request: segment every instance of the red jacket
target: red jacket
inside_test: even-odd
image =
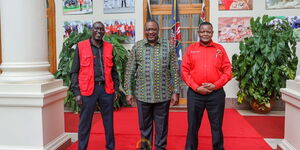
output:
[[[208,46],[204,46],[198,42],[190,45],[187,49],[184,55],[182,63],[182,77],[186,84],[194,90],[195,90],[204,83],[213,83],[216,87],[218,89],[224,86],[232,77],[231,65],[225,50],[222,45],[212,42]]]
[[[83,0],[78,0],[79,4],[83,4]]]
[[[89,38],[88,40],[82,41],[78,43],[79,54],[80,64],[80,68],[78,76],[79,87],[81,95],[88,96],[92,95],[94,90],[94,81],[94,58]],[[113,49],[112,44],[111,44],[107,42],[103,41],[103,57],[105,84],[105,89],[106,93],[111,94],[115,93],[114,92],[114,84],[113,82],[111,73],[113,65]]]

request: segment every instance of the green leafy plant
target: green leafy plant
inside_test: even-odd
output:
[[[62,79],[65,87],[66,86],[70,88],[67,92],[67,95],[64,100],[64,104],[68,107],[74,112],[79,112],[79,108],[76,103],[75,99],[75,95],[71,89],[71,71],[73,60],[75,47],[78,42],[89,38],[91,34],[88,28],[84,28],[83,33],[71,32],[70,36],[63,42],[63,45],[62,50],[59,56],[59,63],[57,71],[53,76],[57,79]]]
[[[69,90],[67,91],[67,95],[64,100],[64,102],[65,106],[69,107],[73,112],[79,112],[79,108],[76,103],[75,99],[75,95],[71,89],[71,70],[73,61],[74,53],[75,48],[78,42],[85,40],[89,38],[91,34],[88,28],[84,28],[83,33],[72,32],[68,38],[64,41],[62,50],[59,56],[59,62],[58,69],[54,76],[57,79],[63,79],[64,85],[65,86],[69,87]],[[115,63],[118,73],[121,84],[122,85],[124,85],[124,77],[125,65],[127,61],[127,56],[128,52],[120,42],[126,40],[126,36],[111,35],[110,36],[106,36],[105,35],[104,40],[112,43],[114,47],[114,59]],[[115,109],[116,109],[122,106],[127,106],[124,93],[122,89],[121,87],[118,98],[114,105]]]
[[[128,59],[128,55],[129,51],[125,49],[123,45],[121,43],[128,39],[127,38],[126,36],[120,36],[116,34],[112,34],[104,37],[104,40],[113,44],[114,48],[113,54],[114,56],[114,60],[120,81],[121,85],[120,87],[120,91],[118,94],[118,99],[115,103],[115,108],[119,108],[122,106],[129,106],[126,101],[126,97],[124,93],[123,87],[125,79],[125,75],[126,63]]]
[[[242,40],[239,47],[240,51],[239,55],[237,54],[233,55],[232,59],[233,75],[239,83],[239,90],[237,94],[238,98],[237,100],[239,104],[246,100],[250,101],[255,100],[260,104],[264,104],[266,107],[270,107],[270,98],[280,99],[280,88],[284,88],[286,85],[286,80],[295,78],[298,60],[296,53],[296,41],[293,35],[293,30],[287,22],[283,20],[282,23],[276,24],[270,23],[276,18],[265,15],[265,16],[250,20],[253,36]]]

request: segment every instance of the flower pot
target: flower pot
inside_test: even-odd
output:
[[[259,104],[255,99],[250,102],[250,106],[251,106],[253,112],[261,114],[265,114],[270,112],[275,102],[274,97],[271,97],[270,100],[270,107],[268,107],[264,104]]]

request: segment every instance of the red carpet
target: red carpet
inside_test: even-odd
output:
[[[70,112],[66,112],[64,113],[65,127],[65,132],[78,132],[79,115],[80,114],[75,114]],[[93,125],[101,119],[99,118],[101,118],[99,113],[95,113],[94,117],[93,115],[93,119],[92,123]]]
[[[251,125],[251,126],[255,128],[257,132],[265,138],[276,138],[283,139],[284,137],[284,117],[282,116],[244,116],[244,117]]]
[[[257,132],[236,110],[232,109],[226,109],[225,111],[223,128],[225,141],[225,149],[234,150],[272,150],[269,146]],[[114,123],[116,143],[116,150],[136,150],[136,144],[139,139],[139,132],[137,116],[137,108],[122,108],[114,113]],[[187,126],[187,112],[170,112],[169,125],[168,147],[166,148],[169,150],[183,150],[184,148]],[[91,135],[88,150],[92,150],[96,149],[105,150],[105,143],[102,122],[101,118],[92,127]],[[211,138],[210,129],[206,113],[199,133],[199,149],[204,150],[211,150]],[[67,149],[70,150],[77,150],[77,141]],[[94,116],[100,116],[98,113]]]

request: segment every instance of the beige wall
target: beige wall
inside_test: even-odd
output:
[[[136,23],[136,39],[139,40],[143,38],[143,0],[135,0],[135,13],[117,14],[103,14],[103,0],[94,0],[93,14],[87,15],[63,15],[62,10],[62,0],[56,0],[56,8],[57,14],[56,12],[57,22],[57,32],[56,36],[57,40],[57,56],[59,56],[63,41],[63,21],[90,20],[95,21],[100,20],[102,21],[108,19],[135,19]],[[252,17],[263,16],[264,14],[278,16],[294,16],[299,15],[299,9],[291,9],[269,10],[265,10],[265,0],[253,0],[253,10],[247,11],[218,11],[218,0],[210,0],[210,20],[214,27],[215,31],[213,39],[215,41],[217,41],[218,17]],[[232,79],[225,87],[227,98],[236,98],[236,94],[238,90],[237,80]],[[231,58],[233,54],[238,53],[239,49],[239,43],[221,43],[227,51],[229,57]],[[298,43],[297,48],[297,54],[300,58],[300,43]],[[126,47],[130,49],[132,45],[126,45]],[[298,69],[298,76],[300,73],[300,69]],[[297,67],[300,68],[300,62]]]
[[[59,56],[59,54],[62,48],[63,40],[63,27],[64,21],[78,21],[82,20],[93,21],[93,22],[97,21],[101,21],[113,19],[135,19],[136,29],[136,39],[139,40],[143,38],[143,12],[142,8],[143,4],[143,0],[135,0],[135,13],[114,14],[104,14],[103,11],[103,6],[104,0],[93,0],[93,12],[92,14],[82,15],[64,15],[62,9],[63,6],[62,1],[64,0],[55,0],[56,8],[56,25],[57,53],[57,59]],[[126,45],[126,47],[131,48],[131,45]]]
[[[253,10],[249,11],[219,11],[218,8],[218,1],[212,0],[210,2],[210,21],[214,26],[215,31],[214,34],[214,41],[217,41],[217,37],[218,37],[217,33],[218,25],[218,17],[254,17],[263,16],[264,14],[274,16],[299,16],[299,9],[287,9],[267,10],[265,8],[265,0],[253,0]],[[231,80],[225,87],[227,97],[232,98],[236,98],[236,94],[238,90],[237,80]],[[221,43],[225,48],[227,50],[228,56],[231,60],[232,55],[239,52],[239,43]],[[300,57],[300,44],[298,41],[297,48],[297,56]],[[300,63],[298,63],[298,74],[300,74]]]

